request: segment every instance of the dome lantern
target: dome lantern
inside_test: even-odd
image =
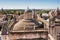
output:
[[[24,15],[24,19],[32,19],[32,10],[27,7],[27,9],[25,11]]]
[[[26,7],[28,8],[24,11],[27,12],[32,12],[31,8],[30,10],[29,7]]]

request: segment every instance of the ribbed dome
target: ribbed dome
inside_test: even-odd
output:
[[[34,27],[38,27],[39,24],[35,22],[32,20],[26,20],[22,19],[22,21],[20,21],[14,25],[13,29],[14,31],[18,31],[23,30],[30,29],[30,30],[34,28]]]
[[[13,29],[14,31],[27,30],[27,29],[30,30],[34,29],[34,27],[38,27],[39,25],[40,24],[36,21],[32,19],[32,11],[31,9],[27,8],[27,10],[25,10],[25,12],[24,19],[20,20],[19,22],[14,25]],[[31,12],[31,13],[27,13],[30,12]]]

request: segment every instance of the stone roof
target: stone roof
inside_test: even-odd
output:
[[[29,32],[27,33],[32,32],[32,33],[41,32],[48,32],[48,29],[39,29],[37,30],[27,30],[15,31],[10,31],[10,33],[21,33],[19,32],[24,33],[25,31],[25,33]]]
[[[33,21],[33,18],[29,19],[29,17],[33,17],[27,12],[31,12],[32,15],[32,10],[31,9],[27,9],[28,10],[25,10],[26,13],[28,13],[23,16],[27,16],[27,19],[22,19],[17,22],[10,31],[20,31],[18,32],[25,30],[23,31],[28,30],[34,30],[36,28],[34,27],[39,27],[41,25],[34,19]],[[26,15],[28,14],[29,16]]]
[[[31,30],[35,28],[33,27],[38,27],[39,23],[36,22],[32,20],[26,20],[22,19],[22,20],[15,24],[12,30],[16,31],[23,30]]]

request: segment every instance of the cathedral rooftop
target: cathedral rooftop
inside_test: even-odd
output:
[[[27,12],[32,12],[32,10],[28,8],[24,11]]]
[[[33,15],[32,14],[32,10],[31,9],[27,9],[26,11],[25,9],[24,18],[20,20],[15,24],[14,25],[10,31],[11,32],[41,32],[46,31],[47,33],[48,29],[45,30],[43,27],[41,31],[41,27],[40,29],[41,25],[37,20],[38,19],[36,19],[31,16],[35,16]]]
[[[28,32],[29,33],[34,32],[32,33],[41,32],[48,32],[48,29],[39,29],[37,30],[26,30],[14,31],[11,30],[10,33],[18,33],[22,32],[23,34],[23,32],[27,33]]]
[[[25,20],[23,19],[21,20],[17,23],[15,24],[13,30],[17,31],[22,30],[31,30],[35,28],[33,27],[38,27],[39,25],[40,24],[36,23],[32,20]]]
[[[32,10],[31,9],[27,9],[26,11],[25,9],[25,14],[23,19],[22,20],[18,20],[20,21],[16,23],[11,30],[13,31],[17,31],[26,30],[32,30],[36,28],[34,27],[39,27],[39,23],[34,19],[33,21],[32,14]]]
[[[32,12],[32,10],[31,9],[27,9],[27,10],[24,11],[26,12]]]

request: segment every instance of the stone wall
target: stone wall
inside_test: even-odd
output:
[[[46,33],[20,33],[18,34],[11,34],[9,35],[9,39],[12,40],[23,39],[31,39],[38,38],[42,38],[47,39],[48,38],[48,34]]]
[[[53,31],[53,35],[56,40],[57,40],[57,36],[60,32],[60,26],[55,26],[55,27]]]
[[[1,35],[1,40],[9,40],[9,36],[7,35]]]

